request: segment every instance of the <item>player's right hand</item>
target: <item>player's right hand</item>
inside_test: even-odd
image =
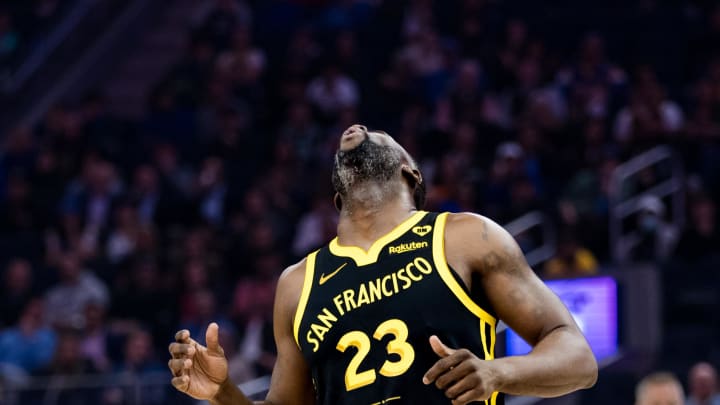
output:
[[[206,347],[192,339],[188,330],[182,330],[176,333],[174,342],[170,344],[169,349],[172,359],[167,363],[173,375],[172,384],[178,390],[200,400],[208,400],[213,398],[218,392],[221,386],[228,378],[228,363],[218,341],[218,332],[219,328],[216,323],[211,323],[208,327],[206,333]]]

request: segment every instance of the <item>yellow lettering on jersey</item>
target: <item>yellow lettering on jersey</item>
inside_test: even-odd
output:
[[[381,282],[380,278],[378,278],[368,283],[371,303],[372,302],[378,301],[383,298],[382,297]]]
[[[325,327],[329,328],[333,325],[331,324],[339,319],[326,308],[323,308],[323,313],[319,314],[318,314],[317,318],[322,322]]]
[[[313,331],[311,330],[307,332],[306,338],[308,342],[309,343],[313,345],[312,351],[315,352],[319,349],[320,342],[316,339],[313,336]]]
[[[416,266],[415,265],[414,263],[410,263],[406,265],[405,270],[408,275],[412,280],[416,282],[421,280],[422,279],[422,275],[419,275],[415,276],[411,271],[412,268]]]
[[[387,286],[387,281],[391,280],[391,275],[387,275],[383,277],[382,282],[382,291],[384,296],[389,297],[393,295],[393,291],[388,289]]]
[[[405,269],[402,269],[397,272],[397,278],[404,283],[401,288],[404,290],[408,289],[412,283],[412,282],[405,274]]]
[[[414,260],[414,264],[416,268],[417,268],[424,274],[428,275],[433,272],[432,271],[432,265],[425,259],[421,257],[419,257]]]
[[[329,330],[329,328],[321,325],[318,325],[314,323],[311,324],[311,329],[313,333],[317,336],[320,341],[323,341],[324,337],[324,336]]]
[[[359,307],[366,304],[370,304],[371,303],[369,298],[367,289],[365,285],[366,284],[361,284],[359,289],[358,291],[357,306]]]
[[[385,298],[390,297],[410,288],[417,283],[422,281],[426,275],[430,275],[435,269],[430,261],[422,257],[417,257],[396,271],[378,278],[361,283],[358,287],[347,289],[336,295],[332,299],[332,303],[329,307],[325,307],[315,316],[316,322],[311,324],[306,336],[307,343],[311,345],[313,352],[317,351],[326,334],[340,319],[348,313],[360,307],[378,302]],[[330,310],[334,307],[335,311]]]
[[[343,303],[342,299],[342,295],[338,294],[333,299],[333,301],[340,316],[344,315],[345,312],[342,307]]]
[[[387,249],[389,254],[397,254],[404,253],[428,247],[430,242],[424,241],[419,242],[415,241],[407,243],[402,243],[395,246],[391,246]]]
[[[357,306],[354,300],[355,291],[351,289],[346,289],[348,290],[343,291],[343,296],[345,304],[346,312],[348,312],[351,310],[356,308]]]

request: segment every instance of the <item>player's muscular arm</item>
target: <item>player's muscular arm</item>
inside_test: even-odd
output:
[[[447,260],[470,287],[471,281],[480,282],[497,315],[534,347],[528,355],[502,358],[491,361],[480,361],[470,352],[446,348],[436,337],[430,344],[442,358],[428,373],[428,382],[433,381],[451,398],[455,398],[454,404],[462,404],[478,399],[486,399],[493,390],[511,394],[547,397],[557,396],[594,385],[597,377],[597,364],[585,340],[571,316],[559,299],[532,272],[514,239],[504,229],[488,219],[472,214],[449,215],[445,235]],[[458,365],[463,362],[471,364],[469,383],[457,383]]]
[[[293,323],[305,275],[305,261],[298,265],[288,268],[281,277],[277,288],[274,313],[274,332],[278,355],[272,377],[270,389],[265,403],[273,405],[315,405],[315,395],[308,366],[294,338]]]
[[[294,340],[292,329],[293,318],[299,297],[304,275],[304,261],[287,269],[280,278],[277,290],[274,309],[274,332],[278,353],[277,359],[273,373],[270,390],[265,401],[252,402],[229,379],[227,373],[227,362],[217,340],[217,325],[213,324],[208,328],[207,348],[192,340],[186,330],[178,332],[175,343],[171,344],[170,351],[173,357],[169,364],[175,378],[171,381],[177,389],[199,399],[206,399],[213,405],[311,405],[315,403],[314,393],[308,368]]]
[[[489,219],[469,214],[460,214],[449,217],[446,234],[447,249],[455,262],[457,255],[465,257],[471,271],[479,274],[483,289],[499,317],[534,347],[528,355],[503,358],[494,361],[499,378],[499,391],[517,395],[556,396],[593,385],[597,377],[597,364],[585,339],[566,308],[555,294],[545,286],[528,265],[518,245],[509,233]]]

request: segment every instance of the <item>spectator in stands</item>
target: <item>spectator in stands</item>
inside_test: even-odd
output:
[[[481,64],[476,59],[470,59],[460,62],[456,70],[455,76],[449,87],[448,95],[452,105],[454,113],[457,119],[462,122],[473,122],[476,118],[476,114],[481,106],[485,80]]]
[[[716,213],[716,203],[707,196],[701,196],[690,202],[689,212],[690,216],[690,222],[680,236],[678,245],[675,252],[675,255],[686,260],[700,260],[709,256],[713,256],[717,255],[720,244],[720,232],[718,228]]]
[[[12,130],[4,141],[4,153],[0,160],[0,165],[5,171],[9,172],[16,171],[20,173],[28,173],[32,170],[38,151],[38,144],[32,132],[29,128],[21,126]]]
[[[646,376],[637,384],[635,392],[635,405],[685,405],[683,387],[678,380],[673,374],[665,372],[657,372]]]
[[[22,311],[34,293],[33,289],[37,287],[34,283],[34,278],[33,269],[29,261],[21,258],[14,258],[7,264],[2,278],[3,282],[0,286],[0,327],[8,327],[16,324]]]
[[[208,325],[212,322],[218,323],[221,327],[230,326],[230,322],[218,308],[217,300],[214,292],[208,289],[200,289],[193,292],[191,298],[192,306],[194,310],[191,316],[185,316],[180,328],[189,330],[192,336],[202,336]]]
[[[720,122],[718,122],[718,111],[720,107],[716,98],[712,82],[705,77],[697,82],[694,86],[692,108],[689,113],[688,121],[685,127],[685,132],[687,136],[693,139],[704,141],[720,138]]]
[[[518,180],[526,180],[528,176],[525,165],[525,153],[522,147],[516,142],[505,142],[497,146],[495,157],[491,165],[488,179],[485,185],[485,189],[482,194],[485,201],[485,206],[489,216],[496,218],[500,221],[508,221],[514,219],[513,214],[517,214],[517,212],[510,212],[511,200],[513,189],[513,184]],[[522,192],[527,190],[514,190]]]
[[[228,196],[228,187],[225,181],[224,174],[224,162],[218,158],[214,157],[210,157],[204,160],[201,170],[198,174],[196,186],[196,198],[199,210],[199,215],[210,224],[217,226],[221,224],[225,217],[227,205],[226,204]]]
[[[70,330],[67,330],[60,333],[52,361],[40,374],[49,375],[73,375],[92,374],[96,371],[91,362],[82,355],[81,348],[81,339],[78,333]]]
[[[265,70],[266,60],[264,52],[259,48],[253,46],[252,41],[251,32],[248,26],[238,26],[233,32],[229,49],[219,54],[216,63],[216,70],[229,79],[235,88],[235,91],[248,97],[248,102],[259,94],[248,93],[248,91],[260,91],[259,84],[259,80]],[[251,101],[261,101],[256,98]]]
[[[180,196],[180,198],[189,198],[193,185],[194,176],[191,169],[182,162],[174,145],[167,143],[160,143],[154,148],[153,159],[154,166],[158,172],[159,181],[161,189],[168,190],[171,195],[175,194]],[[176,204],[183,201],[173,200]]]
[[[720,405],[720,394],[717,390],[717,373],[714,367],[708,363],[702,362],[693,366],[689,372],[688,381],[689,392],[686,405]]]
[[[545,278],[565,278],[589,276],[598,273],[598,265],[597,260],[593,254],[587,249],[581,246],[578,242],[578,236],[573,232],[569,230],[564,230],[558,239],[557,244],[557,252],[555,256],[545,263],[543,274]]]
[[[400,63],[406,65],[415,82],[421,99],[430,103],[435,103],[446,89],[449,78],[447,55],[441,44],[440,36],[429,25],[420,29],[418,35],[411,37],[407,45],[398,52],[397,57]]]
[[[665,91],[658,82],[653,71],[648,67],[639,69],[637,81],[631,95],[630,104],[622,109],[617,115],[614,126],[614,133],[617,140],[623,144],[638,144],[644,146],[650,142],[665,141],[670,136],[674,135],[684,126],[684,114],[678,104],[667,98]]]
[[[306,92],[307,99],[322,115],[325,119],[330,120],[336,117],[342,109],[350,107],[356,107],[360,100],[360,96],[357,84],[354,80],[343,73],[338,66],[331,62],[328,62],[323,70],[322,74],[312,79],[308,85]]]
[[[216,0],[212,3],[208,2],[202,6],[206,6],[198,10],[198,14],[193,17],[203,22],[200,31],[212,41],[217,48],[224,48],[228,46],[233,30],[238,26],[248,26],[252,20],[252,15],[248,7],[244,1],[230,0]]]
[[[78,252],[84,258],[91,257],[96,254],[101,234],[109,224],[113,205],[119,196],[121,189],[120,181],[114,163],[89,157],[85,163],[82,176],[68,186],[61,203],[61,208],[66,227],[65,232],[66,243]]]
[[[0,232],[7,235],[17,236],[20,234],[39,229],[39,217],[36,213],[35,202],[32,197],[32,187],[25,175],[20,172],[14,172],[7,178],[4,193],[4,201],[0,202]]]
[[[312,209],[303,215],[300,219],[296,228],[296,232],[293,240],[292,251],[295,256],[301,257],[316,248],[328,242],[335,234],[338,216],[336,211],[331,204],[328,196],[321,193],[317,193],[313,201]]]
[[[583,40],[580,48],[579,57],[575,65],[559,72],[557,81],[566,91],[568,99],[568,105],[572,107],[570,114],[571,119],[581,121],[588,117],[607,117],[611,112],[611,108],[623,98],[627,79],[625,71],[620,67],[606,58],[604,40],[598,33],[590,33]]]
[[[110,297],[106,285],[94,275],[91,271],[83,269],[83,265],[76,252],[66,252],[59,263],[59,275],[60,283],[49,290],[46,297],[46,318],[53,326],[60,327],[82,328],[85,323],[84,308],[92,301],[104,306],[109,304]]]
[[[312,27],[304,26],[298,29],[291,37],[286,51],[284,67],[286,76],[301,77],[308,76],[313,68],[320,58],[322,54],[322,47],[317,43]]]
[[[44,304],[40,298],[32,298],[24,307],[17,324],[9,328],[0,331],[0,366],[0,371],[9,372],[7,365],[11,365],[26,373],[33,373],[48,365],[52,359],[57,343],[57,338],[55,333],[43,320]]]
[[[154,357],[152,342],[152,338],[149,332],[143,329],[139,329],[132,332],[128,335],[125,343],[123,360],[116,370],[119,372],[127,372],[139,374],[162,370],[163,366]]]
[[[81,344],[81,352],[83,356],[91,361],[95,369],[101,372],[109,371],[111,367],[111,362],[108,351],[109,339],[110,331],[105,318],[106,314],[106,310],[104,306],[96,302],[89,302],[85,307],[85,324],[82,333]]]
[[[280,130],[279,135],[279,141],[288,145],[292,151],[303,163],[307,163],[313,158],[318,146],[321,141],[321,133],[320,129],[313,120],[311,106],[304,102],[300,102],[289,105],[286,122]]]
[[[30,173],[30,181],[33,187],[32,193],[37,209],[35,213],[38,221],[42,224],[44,228],[49,228],[57,219],[57,206],[63,194],[66,179],[59,166],[59,161],[55,151],[48,147],[44,147],[39,150],[32,169]]]
[[[141,231],[141,226],[139,222],[138,213],[133,206],[126,202],[121,202],[114,208],[114,226],[108,235],[105,250],[105,255],[111,263],[116,264],[126,259],[135,253],[137,245],[137,240]]]
[[[639,201],[639,206],[640,210],[637,219],[637,229],[631,241],[620,247],[620,257],[642,261],[663,260],[668,258],[672,253],[677,242],[678,234],[676,227],[670,223],[665,219],[666,211],[665,205],[658,197],[651,195],[643,196]]]
[[[138,329],[133,331],[127,336],[124,347],[123,358],[120,364],[116,367],[115,372],[122,376],[133,376],[140,379],[158,372],[164,369],[163,365],[155,357],[152,344],[152,335],[147,331],[142,329]],[[152,385],[148,385],[140,388],[143,405],[157,405],[164,404],[167,396],[167,391],[164,386]],[[131,386],[119,393],[122,401],[115,398],[116,403],[123,403],[132,402],[132,398],[136,397],[137,394]]]
[[[157,218],[170,208],[166,206],[167,202],[162,193],[160,187],[157,172],[155,168],[149,165],[140,165],[135,169],[134,181],[129,191],[129,197],[137,208],[137,213],[139,221],[144,224],[150,224],[155,223]]]
[[[173,310],[177,301],[177,297],[167,291],[171,286],[177,285],[177,281],[169,274],[164,274],[159,271],[155,260],[151,257],[144,257],[140,256],[133,259],[129,266],[129,270],[118,273],[112,285],[112,293],[113,299],[110,314],[112,318],[126,325],[124,330],[133,329],[138,322],[150,327],[159,344],[164,342],[161,336],[166,336],[176,329],[178,314]],[[150,312],[148,308],[154,308]]]
[[[42,400],[29,401],[25,403],[40,403],[49,397],[53,397],[58,405],[74,405],[90,403],[100,403],[99,398],[100,392],[94,388],[73,386],[69,387],[63,383],[68,376],[80,377],[98,373],[92,363],[81,354],[81,339],[78,333],[69,330],[62,332],[59,336],[52,362],[46,367],[38,372],[39,375],[50,377],[49,387],[55,387],[46,393],[42,393]]]
[[[278,269],[283,259],[276,254],[265,254],[256,258],[254,262],[254,276],[240,281],[237,285],[234,296],[232,312],[237,324],[241,325],[241,336],[238,353],[250,366],[253,376],[259,376],[271,372],[275,359],[273,344],[272,321],[271,315],[278,274]]]

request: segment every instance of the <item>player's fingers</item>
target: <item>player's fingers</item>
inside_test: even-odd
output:
[[[190,337],[190,333],[188,330],[184,329],[179,331],[175,334],[175,339],[177,342],[184,343],[188,343],[187,341]]]
[[[469,352],[464,349],[460,350],[457,350],[452,354],[437,361],[426,373],[423,378],[423,383],[427,385],[433,382],[441,375],[453,367],[454,367],[469,357]]]
[[[442,342],[436,335],[432,335],[429,339],[430,344],[434,352],[441,357],[446,357],[454,353],[456,351],[448,347],[444,344]]]
[[[217,323],[213,322],[208,326],[206,333],[206,343],[208,351],[209,351],[215,354],[223,354],[221,348],[219,344],[219,327]]]
[[[195,346],[191,344],[177,343],[171,343],[169,346],[169,351],[171,355],[175,358],[181,358],[181,356],[186,356],[191,357],[195,354],[196,350]]]
[[[189,389],[190,377],[187,375],[183,375],[179,377],[174,377],[171,381],[172,385],[178,390],[184,392],[185,392]]]
[[[472,391],[477,386],[473,384],[470,378],[463,378],[444,391],[446,397],[455,401],[459,401],[459,403],[465,403],[461,401],[466,399],[468,392]]]
[[[455,383],[463,379],[466,375],[470,374],[474,370],[471,364],[467,362],[462,362],[454,367],[450,369],[441,375],[436,378],[435,383],[436,387],[442,390],[446,390],[449,386],[450,387]],[[450,397],[450,398],[454,398],[454,396]],[[455,397],[456,395],[460,393],[456,393]]]
[[[452,405],[464,405],[478,401],[483,401],[491,397],[491,393],[485,394],[487,393],[482,392],[477,389],[471,389],[466,391],[453,400],[452,401]]]
[[[192,359],[170,359],[168,362],[168,366],[175,377],[180,376],[185,370],[189,370],[192,366]]]

